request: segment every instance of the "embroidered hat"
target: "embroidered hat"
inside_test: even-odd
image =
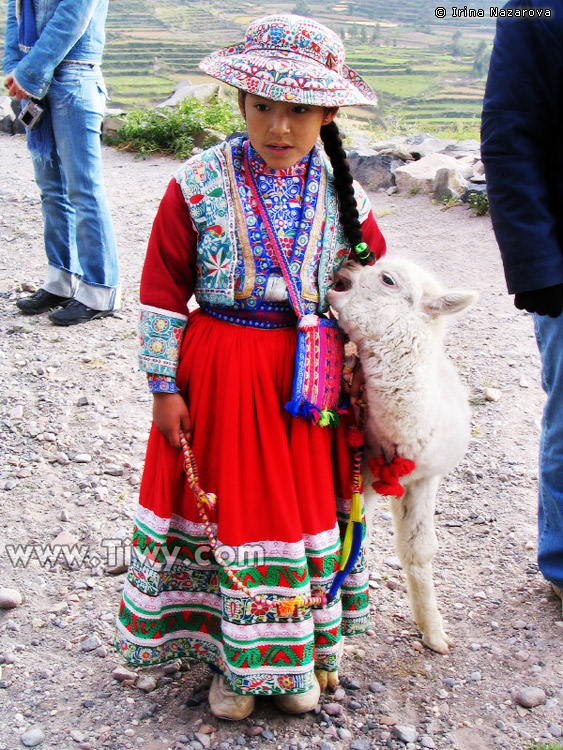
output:
[[[199,63],[200,69],[211,76],[244,91],[267,99],[328,107],[366,104],[375,105],[378,101],[376,95],[360,76],[344,64],[345,54],[343,44],[339,36],[325,26],[309,18],[288,14],[276,14],[257,19],[249,25],[242,43],[213,52]]]

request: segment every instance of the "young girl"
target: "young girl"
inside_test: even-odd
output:
[[[210,75],[239,89],[239,102],[249,136],[236,137],[187,160],[170,184],[155,219],[141,282],[141,363],[154,396],[153,427],[150,435],[133,542],[133,555],[119,616],[116,646],[134,665],[152,665],[183,656],[206,661],[215,673],[208,698],[213,715],[240,720],[252,712],[256,695],[269,695],[286,712],[299,713],[315,708],[322,684],[336,684],[342,633],[362,633],[368,626],[367,575],[362,554],[338,595],[327,603],[326,596],[339,568],[341,544],[336,507],[349,512],[352,480],[352,449],[347,445],[345,428],[316,425],[334,422],[334,403],[299,401],[298,374],[316,390],[331,380],[324,367],[340,361],[339,337],[315,317],[327,312],[326,293],[339,267],[349,257],[368,263],[385,252],[385,244],[361,187],[353,184],[334,118],[340,105],[375,104],[375,95],[345,63],[342,42],[332,31],[308,18],[276,14],[251,23],[242,44],[212,53],[199,66]],[[198,486],[217,496],[217,508],[207,510],[211,524],[205,524],[186,479],[179,431],[185,433],[199,468]],[[210,550],[207,532],[219,541],[224,570]],[[200,307],[188,315],[187,304],[193,293]],[[302,343],[314,327],[314,346]],[[315,146],[320,134],[328,160]],[[301,357],[294,377],[297,346]]]

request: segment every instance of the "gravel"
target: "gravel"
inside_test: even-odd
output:
[[[530,740],[553,742],[562,735],[563,681],[561,605],[536,569],[537,450],[543,397],[531,317],[515,310],[507,294],[489,218],[473,216],[464,206],[445,209],[425,196],[378,193],[370,196],[391,253],[415,259],[452,286],[475,288],[481,299],[466,315],[451,321],[445,345],[466,384],[473,411],[471,445],[464,461],[439,487],[436,524],[440,550],[433,565],[440,609],[457,646],[445,657],[424,649],[411,617],[405,577],[394,555],[389,501],[382,499],[370,548],[371,633],[347,640],[338,693],[324,697],[319,711],[300,718],[280,714],[269,699],[261,698],[252,717],[236,725],[223,722],[210,715],[206,699],[211,677],[204,666],[191,661],[141,672],[127,667],[110,647],[151,417],[150,397],[136,365],[137,293],[147,238],[160,198],[178,164],[166,159],[142,159],[105,149],[105,172],[121,256],[124,304],[119,316],[68,329],[52,328],[46,317],[22,318],[13,303],[21,293],[39,288],[44,273],[40,203],[23,139],[2,135],[0,141],[2,211],[0,217],[0,376],[4,385],[0,399],[0,495],[3,529],[0,551],[1,587],[18,593],[9,609],[0,609],[0,750],[37,746],[44,750],[171,750],[175,748],[256,748],[362,750],[525,748]],[[54,540],[68,540],[59,550]]]

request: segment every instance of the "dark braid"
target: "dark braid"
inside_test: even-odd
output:
[[[338,127],[334,121],[321,127],[320,134],[326,153],[330,160],[334,175],[334,185],[336,190],[340,212],[340,221],[347,239],[355,253],[356,258],[361,264],[366,265],[371,263],[374,257],[363,241],[359,216],[353,186],[353,179]]]

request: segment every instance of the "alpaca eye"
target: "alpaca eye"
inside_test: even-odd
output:
[[[395,282],[393,278],[388,274],[386,273],[382,273],[380,278],[385,285],[391,286],[395,286]]]

